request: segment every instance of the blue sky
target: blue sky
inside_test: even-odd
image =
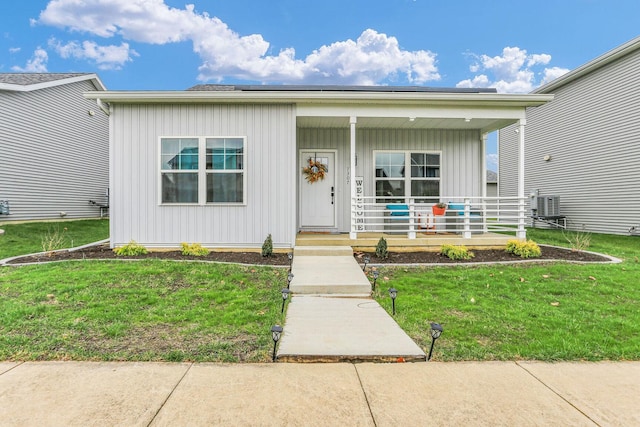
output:
[[[0,72],[97,72],[109,90],[181,90],[200,83],[339,84],[416,85],[446,87],[494,87],[505,93],[525,93],[554,78],[591,60],[640,34],[640,1],[636,0],[390,0],[216,0],[36,0],[20,1],[0,0]],[[489,150],[495,152],[495,143],[491,139]]]

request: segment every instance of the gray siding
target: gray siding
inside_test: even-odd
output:
[[[260,247],[269,233],[276,247],[290,247],[294,244],[296,229],[296,193],[292,189],[296,179],[295,123],[294,106],[286,105],[135,105],[118,104],[113,107],[111,143],[113,156],[111,160],[112,173],[111,177],[112,191],[111,245],[118,246],[134,240],[148,247],[177,247],[182,242],[192,242],[211,247]],[[169,136],[246,136],[245,176],[247,192],[244,206],[203,205],[161,206],[159,199],[159,138]]]
[[[97,90],[89,80],[27,92],[0,91],[0,188],[0,200],[9,200],[12,215],[0,217],[0,221],[6,221],[61,218],[60,212],[66,212],[66,218],[99,217],[99,209],[89,205],[88,200],[93,199],[103,200],[108,186],[108,118],[97,106],[95,102],[83,99],[82,92]],[[94,117],[88,114],[89,109],[95,111]]]
[[[357,159],[356,176],[364,176],[365,196],[374,196],[374,150],[431,150],[441,152],[441,193],[445,202],[447,197],[466,196],[482,196],[482,161],[480,133],[476,131],[443,130],[379,129],[356,129],[356,149]],[[349,143],[350,133],[349,129],[298,129],[298,149],[338,149],[337,163],[338,167],[336,179],[337,187],[338,230],[342,232],[348,232],[350,228],[350,190],[347,180],[349,164]]]
[[[527,110],[526,145],[525,195],[538,188],[541,195],[560,195],[561,214],[566,215],[570,229],[617,234],[626,234],[631,226],[640,225],[640,137],[640,50],[634,52],[554,90],[555,99],[547,105]],[[500,133],[500,193],[508,196],[510,177],[514,172],[516,164],[509,161],[510,146],[508,129]],[[551,161],[544,161],[545,155],[551,155]]]

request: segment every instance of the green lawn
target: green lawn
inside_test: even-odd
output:
[[[0,268],[0,360],[125,360],[268,361],[272,348],[269,329],[274,323],[282,323],[280,289],[286,285],[286,269],[235,266],[192,262],[143,261],[133,262],[74,261],[55,264]],[[396,321],[426,350],[431,342],[427,323],[434,321],[441,323],[445,331],[435,346],[434,360],[640,360],[640,288],[638,284],[640,239],[636,237],[593,235],[590,249],[623,258],[624,263],[612,265],[555,263],[546,265],[494,266],[476,267],[384,268],[378,282],[377,300],[390,311],[389,286],[398,289]],[[0,258],[41,249],[41,236],[57,224],[2,226],[8,232],[0,238]],[[59,222],[68,237],[74,235],[74,245],[106,238],[108,221]],[[540,243],[568,244],[560,231],[530,230],[529,237]]]

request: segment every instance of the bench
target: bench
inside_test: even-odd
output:
[[[447,231],[451,231],[457,233],[461,233],[464,231],[465,213],[465,205],[463,204],[449,203],[447,209],[445,216],[446,218],[446,227]],[[482,233],[484,231],[482,217],[482,212],[472,209],[469,213],[470,230],[472,234]]]

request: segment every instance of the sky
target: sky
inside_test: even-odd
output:
[[[640,0],[303,0],[0,0],[0,72],[96,72],[109,90],[182,90],[201,83],[246,84],[296,84],[415,85],[437,87],[491,87],[502,93],[526,93],[640,35]],[[488,167],[495,171],[496,143],[494,134],[488,141]]]

